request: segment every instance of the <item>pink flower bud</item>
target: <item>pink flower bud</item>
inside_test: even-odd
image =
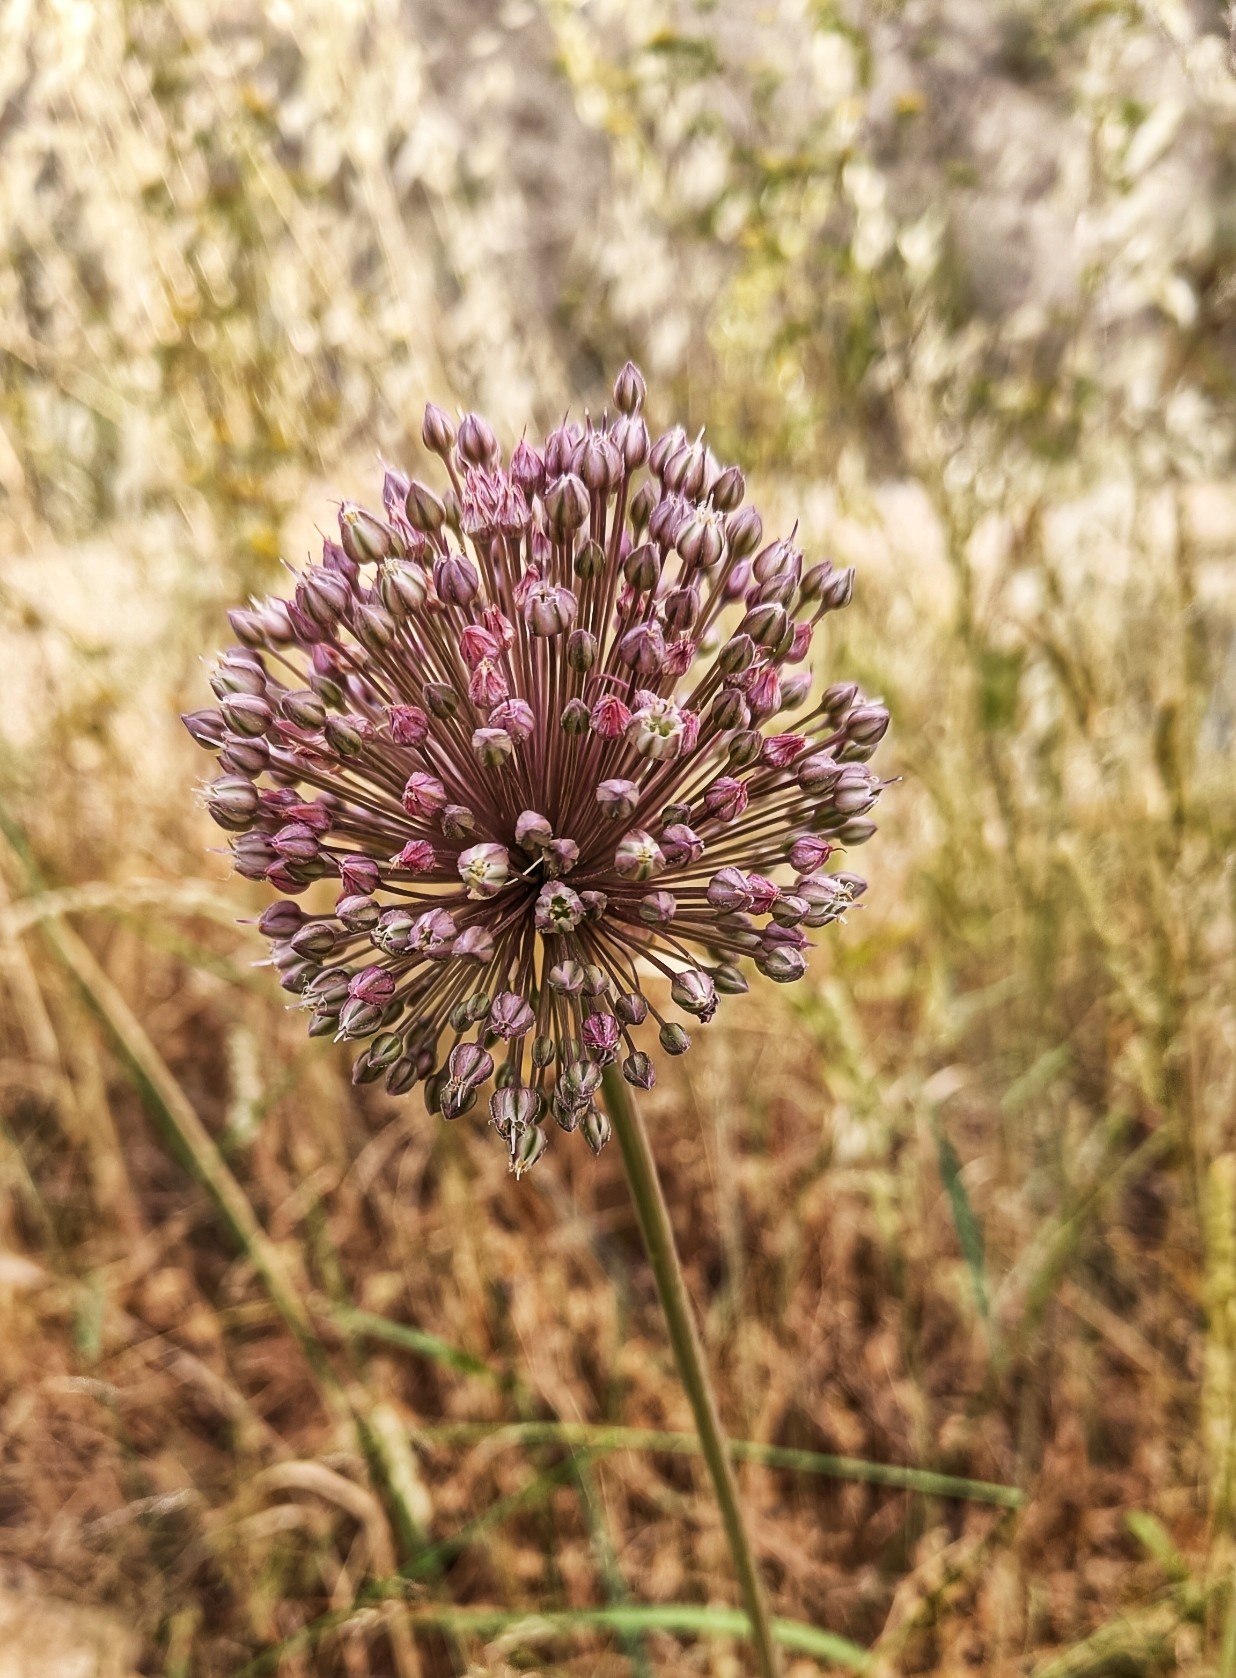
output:
[[[535,585],[527,594],[523,607],[524,618],[533,635],[546,638],[556,636],[568,630],[576,615],[577,605],[575,597],[569,589],[558,587],[542,582]]]
[[[530,737],[535,730],[535,718],[531,707],[525,699],[511,697],[500,702],[491,711],[488,718],[489,727],[507,732],[513,741],[520,742]]]
[[[496,662],[490,658],[482,658],[471,672],[468,685],[468,695],[471,703],[479,709],[488,711],[508,696],[509,690],[505,677]]]
[[[381,875],[377,863],[367,856],[349,855],[340,860],[339,869],[342,886],[345,893],[351,895],[369,895],[376,891],[381,881]]]
[[[749,796],[747,783],[732,777],[724,776],[714,781],[704,794],[704,804],[708,814],[723,822],[731,822],[741,815],[747,807]]]
[[[407,746],[419,746],[427,739],[429,732],[429,719],[425,711],[414,705],[392,705],[387,708],[387,718],[392,738],[397,744]]]
[[[408,814],[418,819],[427,820],[443,807],[446,802],[446,793],[444,785],[437,777],[422,771],[415,771],[408,778],[401,797],[401,803]]]
[[[596,801],[606,815],[613,820],[628,820],[635,810],[639,801],[639,788],[633,781],[622,779],[610,779],[598,784],[595,795]]]
[[[593,706],[590,716],[591,727],[596,733],[609,740],[620,738],[626,733],[631,721],[631,710],[614,695],[605,695]]]
[[[469,623],[462,631],[459,640],[459,646],[462,657],[469,668],[474,670],[482,660],[497,658],[501,650],[499,642],[488,630],[477,624]]]
[[[423,840],[413,840],[404,845],[392,860],[395,867],[417,874],[430,872],[436,867],[437,861],[435,849],[430,842]]]

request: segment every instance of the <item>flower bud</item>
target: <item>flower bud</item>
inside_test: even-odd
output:
[[[628,820],[639,803],[639,788],[634,782],[623,779],[611,779],[598,784],[596,791],[596,800],[606,815],[612,820]]]
[[[243,737],[248,738],[264,735],[273,721],[272,709],[266,699],[254,694],[239,692],[223,697],[220,704],[220,712],[229,730]]]
[[[764,976],[778,983],[792,983],[801,978],[806,970],[806,960],[800,951],[786,946],[779,946],[755,957],[755,965]]]
[[[632,549],[624,563],[623,572],[626,582],[637,593],[648,592],[656,588],[661,575],[662,563],[657,549],[653,544],[644,543]]]
[[[539,1092],[529,1087],[516,1085],[498,1089],[490,1099],[491,1120],[500,1135],[508,1139],[516,1138],[527,1127],[535,1123],[544,1107],[544,1102]]]
[[[547,1139],[543,1130],[537,1125],[529,1125],[512,1137],[512,1168],[517,1180],[535,1165],[544,1153],[547,1146]]]
[[[574,573],[581,581],[589,581],[603,574],[605,567],[605,555],[600,543],[591,538],[580,545],[573,562]]]
[[[471,739],[472,748],[480,763],[486,768],[500,768],[514,756],[514,742],[505,729],[484,727],[474,730]]]
[[[322,728],[326,717],[326,708],[319,696],[310,689],[288,691],[280,697],[279,706],[283,716],[300,728],[314,730]]]
[[[460,423],[457,441],[457,449],[460,459],[470,466],[487,467],[497,462],[499,451],[496,437],[488,422],[482,416],[469,411],[463,417]]]
[[[524,811],[517,819],[515,830],[516,843],[523,849],[532,854],[538,854],[553,838],[551,825],[543,815],[533,811]]]
[[[372,897],[360,894],[342,896],[337,903],[335,912],[341,922],[348,930],[368,932],[377,926],[381,912],[379,906]]]
[[[716,660],[717,667],[724,676],[733,676],[741,674],[751,667],[756,655],[755,643],[749,635],[739,634],[727,641],[718,652]]]
[[[848,741],[864,746],[875,746],[886,734],[889,724],[889,713],[884,706],[877,704],[864,704],[851,709],[845,717],[845,728]]]
[[[763,534],[762,520],[754,507],[746,506],[726,519],[726,540],[730,555],[735,559],[742,560],[753,554],[758,546]]]
[[[652,835],[643,830],[633,829],[624,835],[615,852],[614,863],[615,870],[625,879],[640,883],[663,872],[666,865],[664,855]]]
[[[439,825],[444,836],[449,840],[458,841],[476,831],[476,819],[472,810],[467,806],[456,804],[448,804],[443,807],[439,819]]]
[[[195,742],[209,750],[217,749],[223,741],[225,727],[224,720],[218,710],[206,709],[181,715],[181,721]]]
[[[533,497],[540,494],[545,480],[545,463],[537,451],[522,438],[511,456],[510,475],[530,504]]]
[[[523,1037],[533,1028],[535,1018],[532,1008],[521,994],[505,990],[495,997],[490,1013],[490,1026],[497,1036],[507,1041]]]
[[[665,1052],[673,1056],[685,1054],[691,1046],[691,1039],[684,1029],[676,1023],[666,1023],[660,1028],[659,1041]]]
[[[370,602],[357,606],[353,614],[352,628],[357,640],[372,654],[379,654],[393,641],[396,631],[395,621],[384,607]]]
[[[437,455],[445,461],[455,446],[455,428],[447,413],[434,403],[426,403],[421,435],[424,445],[432,453]]]
[[[836,836],[843,845],[854,846],[867,842],[877,831],[876,824],[865,816],[856,816],[848,819],[837,831]]]
[[[354,757],[361,751],[369,724],[365,718],[328,716],[324,725],[324,735],[327,744],[336,755],[342,758]]]
[[[492,1057],[476,1043],[467,1042],[459,1044],[452,1050],[448,1060],[448,1071],[451,1078],[462,1085],[474,1088],[484,1084],[492,1075],[495,1066]]]
[[[549,879],[555,879],[571,872],[579,860],[579,846],[570,838],[559,838],[551,841],[543,853],[543,863],[545,875]]]
[[[657,493],[652,481],[645,481],[631,500],[629,514],[633,531],[638,535],[647,529],[653,511],[657,503]]]
[[[613,389],[614,402],[620,412],[629,416],[639,412],[642,408],[646,393],[645,382],[641,373],[632,361],[628,360],[618,374]]]
[[[544,638],[556,636],[569,629],[576,615],[577,603],[574,594],[568,589],[541,582],[533,585],[526,597],[523,609],[524,618],[532,634]]]
[[[722,822],[727,823],[737,819],[746,809],[749,797],[747,783],[732,777],[724,776],[716,779],[704,793],[704,805],[707,813]]]
[[[733,513],[741,504],[745,494],[745,478],[739,467],[734,465],[723,470],[711,487],[710,496],[713,504],[721,513]]]
[[[619,1034],[619,1023],[611,1013],[600,1012],[589,1015],[583,1022],[582,1031],[583,1042],[594,1057],[597,1064],[602,1066],[611,1063],[616,1057]]]
[[[417,480],[410,483],[405,500],[406,517],[413,530],[423,535],[432,537],[442,530],[445,519],[445,509],[441,500],[429,487]]]
[[[429,737],[429,719],[425,711],[418,706],[402,705],[387,706],[387,720],[392,740],[401,746],[419,746]]]
[[[744,873],[736,867],[724,867],[711,878],[706,894],[709,904],[727,914],[745,912],[751,908],[753,898]]]
[[[345,502],[340,508],[338,516],[341,543],[347,556],[357,564],[373,563],[385,559],[393,550],[393,532],[387,524],[364,509],[352,503]]]
[[[339,942],[338,934],[328,921],[320,920],[308,920],[292,937],[290,945],[297,955],[320,962],[332,954]]]
[[[576,736],[585,733],[589,727],[590,717],[589,709],[584,701],[577,698],[569,701],[561,713],[560,724],[564,732],[571,736]]]
[[[612,439],[621,459],[623,467],[628,474],[636,471],[648,458],[650,443],[648,428],[642,416],[637,415],[619,420],[612,434]]]
[[[797,708],[808,696],[812,683],[812,677],[810,671],[802,671],[788,678],[781,686],[779,710],[791,710]]]
[[[258,809],[259,797],[257,789],[248,778],[238,775],[224,775],[210,784],[207,794],[207,808],[213,820],[225,830],[240,833],[246,832],[251,828]]]
[[[547,486],[543,500],[550,531],[557,541],[565,541],[586,522],[589,514],[589,495],[584,483],[574,473],[566,473]]]
[[[671,996],[676,1005],[707,1023],[714,1015],[717,1005],[716,988],[710,976],[703,969],[688,969],[676,975],[671,986]]]
[[[580,1122],[580,1132],[593,1155],[598,1156],[611,1138],[612,1130],[609,1118],[603,1110],[591,1103],[585,1112]]]
[[[295,904],[286,900],[279,900],[267,906],[257,921],[258,930],[266,937],[272,939],[290,939],[305,922],[304,912]]]
[[[574,1107],[579,1107],[590,1100],[600,1085],[602,1074],[602,1067],[594,1061],[581,1058],[572,1061],[562,1070],[558,1083],[558,1092],[564,1101]]]
[[[725,688],[716,697],[709,708],[708,719],[712,727],[721,732],[746,729],[751,721],[750,709],[744,696],[738,688]]]
[[[709,570],[721,559],[724,543],[722,523],[715,514],[703,510],[685,521],[675,534],[675,547],[688,566]]]
[[[617,484],[622,474],[622,461],[613,443],[601,433],[589,431],[576,452],[573,469],[593,494],[608,494]]]
[[[712,971],[712,976],[718,992],[723,995],[739,995],[748,993],[749,984],[742,972],[731,963],[722,963]]]
[[[640,1051],[634,1051],[622,1062],[622,1075],[627,1082],[641,1089],[648,1090],[654,1086],[656,1079],[655,1069],[649,1055]]]
[[[830,793],[836,785],[842,773],[842,768],[829,752],[818,752],[800,760],[796,765],[795,772],[798,783],[804,792],[817,797]]]
[[[396,621],[402,621],[421,612],[427,597],[428,585],[425,570],[421,564],[405,560],[391,560],[386,563],[378,579],[378,592],[383,605]]]
[[[441,1084],[438,1096],[438,1108],[444,1120],[452,1121],[470,1110],[475,1104],[477,1097],[476,1086],[463,1084],[448,1077]]]
[[[783,607],[774,603],[756,607],[747,613],[739,627],[739,633],[746,633],[758,646],[773,647],[782,638],[788,625],[788,617]]]
[[[640,901],[637,907],[640,918],[647,924],[656,926],[669,924],[677,912],[677,900],[672,893],[662,890],[646,894]]]
[[[616,695],[607,694],[597,701],[590,714],[590,720],[593,730],[605,739],[617,739],[625,734],[631,722],[631,711]]]
[[[471,560],[460,552],[452,551],[435,559],[433,569],[434,586],[439,598],[448,604],[460,607],[468,606],[479,592],[479,579],[477,571]]]
[[[660,843],[668,864],[674,868],[692,866],[699,861],[705,851],[704,841],[685,823],[676,822],[664,827],[661,834]]]
[[[821,610],[826,611],[837,610],[847,605],[852,598],[855,574],[853,566],[832,574],[822,584],[820,596]]]
[[[634,626],[621,637],[616,648],[618,658],[641,676],[652,677],[660,671],[665,661],[666,650],[663,632],[656,621],[648,621]]]
[[[408,778],[401,796],[401,803],[408,814],[419,820],[428,820],[442,808],[446,801],[446,792],[443,784],[438,778],[423,771],[414,771]]]
[[[569,635],[566,646],[566,661],[569,668],[578,673],[585,674],[596,664],[599,649],[596,637],[589,631],[582,629],[576,629]]]
[[[748,767],[759,760],[763,745],[763,737],[757,729],[746,729],[734,735],[729,743],[727,753],[729,766],[736,768]]]

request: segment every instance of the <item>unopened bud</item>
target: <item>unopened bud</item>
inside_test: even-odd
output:
[[[625,415],[633,415],[641,410],[646,394],[646,388],[644,378],[634,363],[628,360],[618,374],[613,389],[613,394],[616,407]]]
[[[447,413],[437,405],[428,402],[425,409],[421,435],[426,448],[444,460],[450,455],[455,443],[455,428]]]

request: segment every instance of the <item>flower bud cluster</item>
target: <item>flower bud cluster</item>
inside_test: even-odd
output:
[[[851,598],[853,572],[806,561],[791,539],[767,541],[740,472],[677,427],[653,439],[643,418],[644,378],[629,363],[615,382],[615,417],[561,424],[538,449],[521,440],[506,462],[486,420],[427,407],[421,436],[449,479],[437,488],[388,468],[380,513],[344,503],[338,533],[289,592],[229,613],[235,640],[211,674],[216,707],[184,718],[192,738],[218,758],[205,806],[228,837],[237,871],[281,893],[260,919],[280,985],[307,1010],[310,1032],[360,1044],[354,1077],[400,1095],[420,1083],[430,1110],[455,1120],[482,1100],[518,1174],[538,1160],[554,1124],[600,1150],[610,1133],[597,1091],[607,1065],[642,1089],[655,1082],[654,1064],[635,1036],[651,1019],[666,1054],[685,1053],[691,1036],[657,999],[706,1026],[723,998],[746,990],[745,963],[780,984],[803,976],[812,932],[840,919],[866,888],[858,875],[828,867],[835,855],[868,839],[882,783],[868,764],[889,723],[886,709],[847,683],[818,690],[807,661],[818,624]]]

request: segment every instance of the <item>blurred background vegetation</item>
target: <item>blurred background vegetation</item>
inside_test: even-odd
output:
[[[1236,95],[1225,6],[1203,0],[5,0],[0,19],[0,1661],[3,1673],[702,1672],[743,1672],[723,1541],[698,1458],[620,1429],[688,1426],[616,1164],[561,1145],[518,1187],[485,1136],[349,1083],[346,1065],[284,1015],[192,791],[200,769],[175,713],[200,702],[224,606],[301,561],[340,494],[376,495],[381,457],[414,467],[423,400],[481,406],[508,442],[604,395],[628,353],[645,367],[653,422],[685,421],[746,469],[766,518],[859,572],[856,600],[827,647],[829,679],[856,678],[892,708],[883,831],[861,858],[871,893],[790,998],[760,986],[647,1101],[730,1432],[752,1443],[743,1485],[778,1613],[816,1631],[786,1653],[792,1678],[836,1662],[877,1673],[1236,1674],[1236,874],[1236,476]]]

